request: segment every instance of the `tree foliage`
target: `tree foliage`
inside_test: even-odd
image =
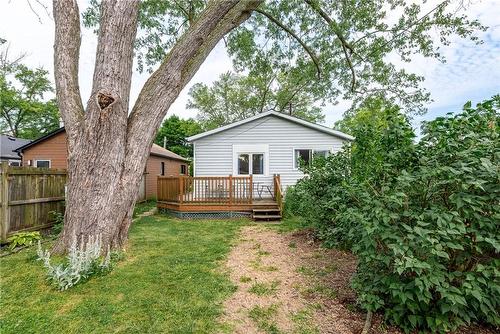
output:
[[[187,137],[200,133],[203,131],[199,123],[192,119],[180,119],[177,115],[173,115],[164,120],[155,138],[155,143],[162,146],[166,143],[166,148],[171,151],[184,157],[193,157],[193,148],[186,140]]]
[[[260,108],[263,95],[257,95],[271,82],[275,83],[279,92],[285,95],[269,100],[280,109],[285,110],[289,105],[304,104],[311,100],[336,103],[341,98],[353,100],[353,110],[369,97],[384,97],[391,102],[396,102],[409,112],[422,112],[431,96],[419,85],[424,78],[408,71],[401,64],[408,62],[416,55],[445,61],[441,51],[443,47],[449,45],[454,37],[467,38],[480,43],[474,31],[486,29],[476,20],[471,20],[466,16],[467,6],[463,0],[425,1],[378,0],[372,1],[270,0],[259,6],[248,20],[229,34],[225,40],[226,49],[231,57],[237,74],[244,77],[233,90],[233,94],[244,95],[247,87],[256,88],[250,94],[261,98],[252,108]],[[201,0],[185,0],[171,1],[147,0],[141,2],[138,34],[136,45],[139,70],[151,70],[167,55],[168,51],[200,16],[206,4]],[[91,5],[84,14],[84,23],[88,26],[97,26],[99,18],[99,0],[91,0]],[[235,81],[236,77],[225,75],[210,88],[196,87],[203,92],[217,91],[230,80]],[[240,114],[239,108],[231,113]],[[242,88],[240,92],[234,91],[237,87]]]
[[[0,132],[9,134],[15,137],[30,139],[34,139],[59,127],[59,113],[55,100],[44,100],[45,94],[53,92],[53,88],[48,76],[48,72],[42,68],[32,69],[20,63],[22,57],[15,60],[8,60],[8,54],[6,47],[0,56]]]
[[[315,105],[314,96],[303,90],[296,91],[296,87],[287,87],[285,82],[283,87],[279,82],[280,78],[273,75],[255,76],[240,75],[229,72],[220,76],[220,78],[210,86],[202,83],[195,84],[189,92],[190,98],[186,107],[198,110],[197,117],[205,129],[211,129],[238,121],[265,111],[274,111],[286,113],[313,122],[322,122],[324,117],[320,108]]]
[[[387,320],[400,326],[407,332],[417,329],[422,331],[445,332],[471,322],[485,322],[495,326],[499,326],[500,276],[499,266],[500,238],[498,233],[500,184],[500,142],[498,132],[500,124],[500,95],[473,108],[470,103],[466,104],[462,113],[439,118],[424,125],[422,139],[415,145],[410,125],[395,108],[385,108],[377,112],[385,121],[372,123],[373,129],[369,132],[362,123],[350,119],[351,128],[356,140],[352,148],[317,163],[308,170],[309,177],[301,181],[287,195],[287,205],[291,211],[303,215],[317,226],[319,235],[329,245],[343,246],[352,249],[360,261],[353,281],[360,305],[369,310],[383,312]],[[363,109],[360,114],[361,120],[366,116]]]

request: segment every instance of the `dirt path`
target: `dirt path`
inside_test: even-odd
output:
[[[321,248],[319,242],[314,241],[309,231],[304,230],[293,233],[279,233],[268,227],[260,225],[243,227],[238,241],[230,253],[227,263],[231,279],[237,287],[237,291],[224,303],[225,311],[221,320],[224,326],[225,332],[242,334],[263,333],[275,334],[280,333],[303,334],[325,333],[346,334],[358,334],[362,332],[366,314],[356,306],[356,295],[350,287],[350,280],[356,269],[356,258],[350,253],[338,250]],[[376,314],[372,320],[371,334],[402,334],[396,327],[384,325],[381,314]],[[493,334],[494,330],[479,326],[461,327],[453,334]]]
[[[316,294],[332,299],[336,293],[328,287],[315,282],[309,274],[312,269],[304,266],[304,261],[319,255],[298,247],[289,235],[281,234],[262,226],[247,226],[242,229],[240,239],[229,255],[227,265],[231,273],[231,279],[238,288],[232,297],[224,303],[225,313],[222,321],[231,332],[236,333],[356,333],[348,327],[336,312],[326,311],[322,303],[313,298]],[[344,308],[339,303],[334,308]]]

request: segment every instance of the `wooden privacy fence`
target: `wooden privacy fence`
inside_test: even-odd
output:
[[[38,230],[49,227],[53,224],[53,218],[49,212],[53,211],[64,213],[65,187],[67,174],[66,170],[26,167],[14,167],[10,166],[6,163],[1,163],[1,172],[0,196],[1,208],[0,224],[1,230],[1,240],[5,240],[10,234],[21,231],[27,231]]]

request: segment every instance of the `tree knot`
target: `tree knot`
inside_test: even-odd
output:
[[[106,94],[100,93],[98,93],[97,100],[97,101],[101,109],[102,110],[106,108],[114,102],[116,100],[111,96]]]

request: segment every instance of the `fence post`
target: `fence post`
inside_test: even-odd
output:
[[[10,228],[10,224],[9,199],[8,188],[9,174],[9,169],[8,162],[2,162],[1,167],[1,190],[0,188],[2,204],[1,219],[0,218],[1,224],[1,240],[6,240]]]

